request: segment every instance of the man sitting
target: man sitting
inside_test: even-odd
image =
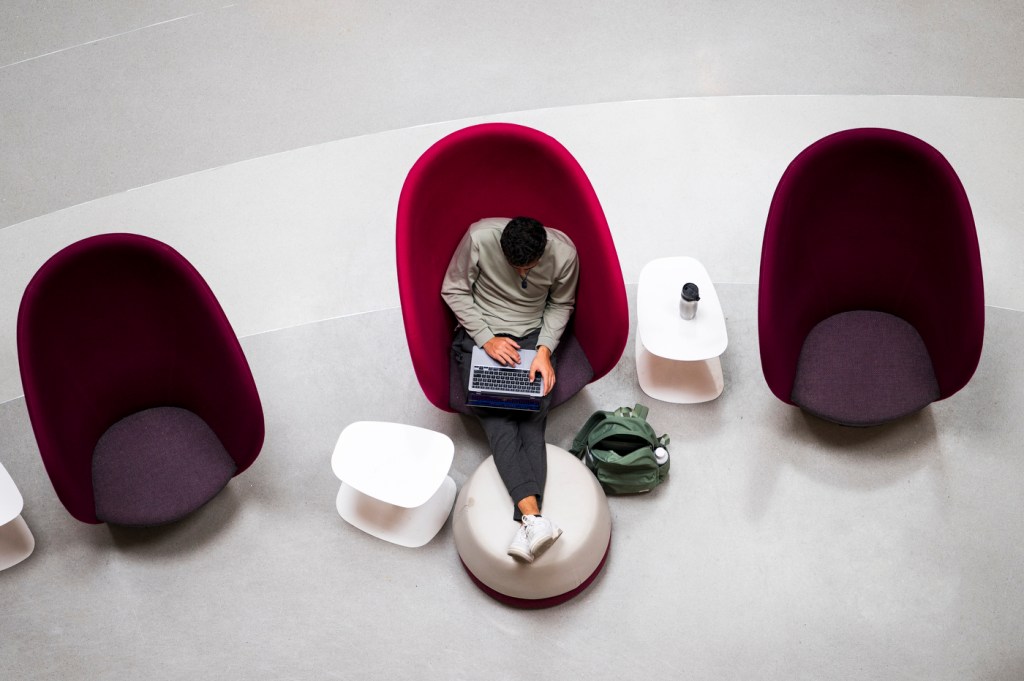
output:
[[[579,265],[575,246],[568,236],[529,217],[483,219],[471,225],[450,261],[440,292],[460,324],[453,340],[453,358],[460,366],[460,381],[468,385],[473,346],[481,347],[491,358],[506,366],[520,363],[519,349],[537,349],[537,354],[530,367],[530,379],[543,378],[544,395],[538,412],[523,412],[493,408],[473,409],[486,433],[498,472],[514,503],[513,516],[521,524],[508,550],[510,557],[529,563],[561,536],[561,528],[540,514],[546,478],[546,454],[545,431],[551,391],[556,381],[554,353],[574,308]]]

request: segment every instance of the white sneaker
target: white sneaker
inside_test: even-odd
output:
[[[527,528],[525,524],[521,524],[507,550],[507,554],[517,560],[527,563],[532,563],[534,559],[534,553],[531,551]]]
[[[546,517],[531,515],[524,515],[522,521],[531,554],[535,558],[539,556],[557,540],[562,533],[561,529]]]

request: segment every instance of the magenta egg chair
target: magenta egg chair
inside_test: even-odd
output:
[[[423,153],[408,174],[399,199],[396,236],[397,266],[402,313],[414,370],[427,399],[441,410],[465,412],[465,387],[451,379],[457,374],[449,361],[451,341],[456,322],[440,295],[441,281],[458,243],[472,223],[487,217],[529,216],[566,233],[577,246],[580,263],[576,308],[570,325],[557,350],[560,361],[558,378],[552,396],[552,407],[566,400],[587,384],[611,371],[621,356],[628,334],[629,316],[621,268],[606,219],[591,183],[577,161],[557,140],[541,132],[521,125],[494,123],[471,126],[446,136]]]
[[[936,149],[918,138],[895,130],[866,128],[834,133],[812,144],[793,160],[780,180],[768,213],[761,258],[758,323],[762,369],[769,387],[779,399],[832,422],[854,426],[871,426],[898,419],[959,391],[971,378],[979,362],[984,332],[984,293],[978,241],[968,197],[953,167]]]
[[[258,393],[240,344],[214,294],[195,268],[174,249],[156,240],[133,234],[104,234],[73,243],[54,255],[37,271],[24,292],[18,318],[18,355],[27,408],[45,468],[58,497],[72,516],[83,522],[139,526],[159,525],[182,518],[213,498],[232,478],[253,464],[264,442],[264,417]]]

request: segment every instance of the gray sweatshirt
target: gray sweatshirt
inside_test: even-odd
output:
[[[486,218],[471,225],[452,258],[442,283],[441,294],[461,325],[479,347],[499,333],[520,337],[540,327],[538,344],[555,350],[574,307],[578,273],[578,259],[575,247],[569,237],[559,230],[546,227],[547,241],[544,252],[537,265],[526,277],[526,289],[522,287],[523,280],[505,258],[500,246],[501,233],[510,218]]]

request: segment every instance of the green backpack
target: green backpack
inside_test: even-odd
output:
[[[598,411],[593,414],[575,437],[570,451],[582,460],[591,469],[606,492],[612,494],[623,494],[648,492],[662,482],[667,476],[670,464],[668,457],[659,465],[654,449],[669,444],[669,435],[658,436],[646,420],[649,408],[637,403],[634,408],[622,407],[612,412]]]

